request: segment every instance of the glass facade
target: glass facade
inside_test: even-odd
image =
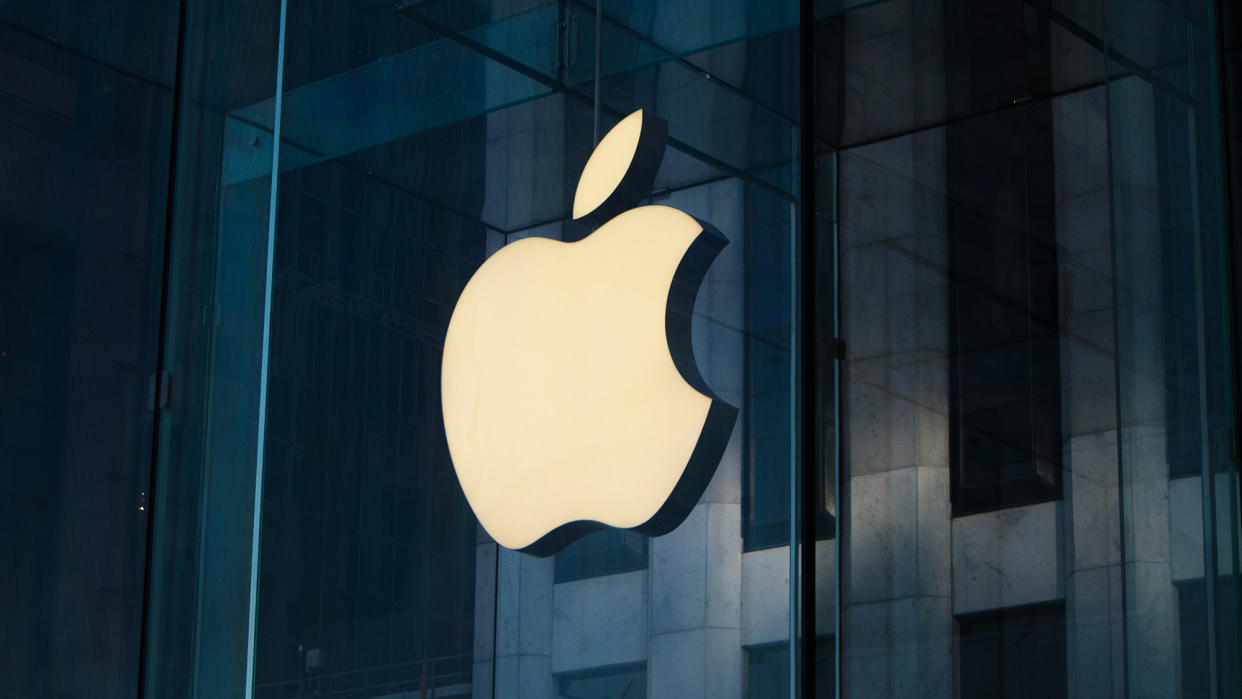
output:
[[[0,537],[0,695],[17,697],[658,698],[1242,697],[1239,537],[1238,321],[1242,243],[1242,12],[1224,0],[597,0],[118,0],[0,0]],[[602,133],[637,108],[668,121],[668,146],[646,202],[673,206],[709,223],[730,241],[708,269],[693,309],[692,344],[705,383],[740,413],[714,476],[684,522],[664,537],[603,528],[544,558],[499,547],[479,524],[453,472],[441,410],[440,363],[449,319],[466,283],[493,253],[527,237],[579,242],[592,230],[569,214],[579,174]]]

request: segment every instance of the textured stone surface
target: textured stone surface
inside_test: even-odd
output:
[[[651,636],[650,643],[650,660],[648,664],[648,698],[653,699],[697,699],[706,697],[707,673],[707,629],[699,628]]]
[[[668,535],[652,540],[649,672],[649,692],[651,696],[681,696],[740,697],[742,602],[743,590],[740,529],[740,506],[729,503],[701,503],[678,529]],[[697,665],[684,666],[679,670],[668,664],[673,658],[657,656],[681,643],[690,645],[673,653],[700,653]],[[706,672],[686,672],[684,667],[702,667]]]
[[[920,561],[920,537],[928,539],[936,535],[932,531],[920,532],[919,477],[923,469],[909,467],[900,470],[854,477],[850,483],[850,559],[847,567],[849,600],[854,603],[906,597],[916,594],[921,565],[943,566],[934,560]],[[946,545],[943,550],[935,552],[947,561],[949,553]],[[947,515],[941,525],[947,528]]]
[[[706,548],[707,574],[705,581],[706,596],[705,615],[706,626],[718,629],[740,629],[741,623],[742,592],[741,565],[742,551],[740,506],[731,504],[708,504],[708,514]]]
[[[683,523],[668,535],[651,540],[651,633],[656,634],[703,627],[706,623],[707,529],[708,507],[701,505],[696,507]]]
[[[1204,578],[1204,546],[1202,478],[1198,476],[1173,479],[1169,484],[1170,531],[1171,576],[1173,580],[1187,580]]]
[[[950,697],[952,688],[952,666],[947,660],[951,655],[951,636],[945,631],[951,617],[948,598],[909,597],[854,605],[846,610],[843,626],[849,645],[843,649],[843,691],[847,697]]]
[[[788,640],[790,631],[789,622],[789,547],[777,547],[742,554],[742,646],[750,646]],[[836,539],[816,541],[816,635],[830,635],[835,633],[836,613],[835,587],[836,563]]]
[[[495,583],[498,547],[495,543],[485,543],[476,544],[474,624],[473,643],[473,656],[477,665],[479,661],[491,661],[494,657],[494,616],[496,609]]]
[[[779,547],[742,554],[742,643],[747,646],[789,639],[789,574],[790,564],[788,547]]]
[[[555,673],[642,661],[646,659],[648,634],[647,587],[647,571],[635,571],[627,573],[594,578],[555,585],[553,606],[552,667]]]
[[[960,614],[982,610],[1017,606],[1062,598],[1062,581],[1060,543],[1061,503],[1049,502],[955,518],[953,524],[954,613]]]
[[[1087,698],[1094,697],[1123,697],[1124,679],[1124,642],[1122,615],[1118,608],[1121,600],[1122,567],[1109,565],[1069,573],[1066,583],[1066,618],[1072,622],[1066,626],[1067,664],[1067,676],[1070,696]]]
[[[949,398],[948,383],[949,307],[945,226],[943,131],[932,130],[898,140],[866,146],[841,156],[841,258],[843,321],[847,355],[843,370],[844,464],[848,497],[843,528],[842,682],[847,697],[948,697],[952,690],[952,543],[949,501]]]

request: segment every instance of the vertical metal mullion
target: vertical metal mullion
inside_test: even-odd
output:
[[[834,611],[833,661],[834,665],[834,697],[839,699],[842,695],[841,651],[842,647],[841,620],[843,615],[842,600],[842,523],[845,511],[843,504],[843,482],[841,464],[841,364],[845,358],[841,343],[840,310],[840,293],[839,172],[839,153],[834,151],[832,177],[833,200],[832,217],[832,322],[834,343],[838,348],[833,355],[833,493],[835,507],[834,527],[835,557],[833,569]]]

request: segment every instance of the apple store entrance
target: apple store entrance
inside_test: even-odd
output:
[[[0,522],[11,565],[0,582],[0,696],[397,699],[1154,698],[1242,697],[1235,273],[1242,195],[1238,9],[1220,0],[117,0],[0,0]]]

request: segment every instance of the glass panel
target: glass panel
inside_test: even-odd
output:
[[[1109,83],[1109,128],[1117,282],[1118,392],[1126,611],[1140,622],[1126,625],[1127,678],[1135,696],[1231,696],[1240,692],[1238,589],[1238,486],[1235,411],[1236,384],[1228,261],[1219,112],[1220,105],[1215,3],[1191,1],[1170,3],[1109,4],[1110,41],[1127,50],[1128,61],[1118,60],[1118,76]]]
[[[445,443],[438,388],[444,330],[459,292],[485,255],[490,231],[480,218],[485,196],[487,129],[486,110],[516,75],[459,45],[411,35],[411,48],[374,56],[371,62],[306,85],[286,82],[281,159],[303,147],[296,139],[314,134],[321,160],[281,172],[277,215],[268,422],[255,664],[256,696],[281,697],[310,692],[376,695],[426,691],[442,697],[470,693],[475,621],[476,524],[457,483]],[[302,3],[290,8],[287,75],[322,76],[330,59],[312,51],[326,3]],[[360,6],[347,17],[363,32],[412,21],[392,11]],[[437,68],[430,85],[413,79]]]
[[[0,581],[0,695],[16,697],[134,697],[137,691],[141,648],[154,412],[165,405],[167,381],[157,380],[156,340],[159,330],[165,247],[177,21],[177,3],[12,0],[0,4],[0,446],[0,547],[6,559]]]
[[[969,696],[1233,696],[1238,690],[1238,519],[1233,322],[1227,261],[1212,3],[1075,2],[951,3],[942,7],[896,1],[854,10],[818,23],[816,53],[831,58],[816,71],[817,132],[838,150],[842,365],[841,694],[848,697]]]
[[[1105,77],[1102,31],[1103,0],[1036,0],[1028,2],[974,0],[939,4],[892,0],[847,11],[818,23],[816,54],[823,68],[817,77],[817,137],[842,149],[983,112],[1099,84]]]
[[[723,399],[750,412],[756,390],[745,379],[753,339],[760,336],[782,355],[764,384],[765,438],[785,446],[751,458],[739,426],[710,487],[684,524],[662,538],[606,530],[584,538],[550,559],[498,548],[477,524],[459,488],[446,447],[439,403],[440,358],[446,325],[462,288],[489,255],[526,236],[577,241],[589,230],[568,220],[568,205],[592,143],[592,106],[538,63],[542,50],[518,39],[523,31],[538,43],[548,7],[537,4],[359,6],[349,11],[302,3],[290,8],[279,187],[256,653],[256,694],[275,697],[311,692],[496,696],[517,692],[540,696],[740,695],[744,674],[743,645],[788,641],[789,540],[745,562],[741,538],[743,473],[781,484],[768,495],[787,508],[791,462],[791,320],[793,124],[740,89],[678,63],[664,63],[610,78],[602,128],[641,106],[669,120],[672,140],[651,199],[707,220],[732,241],[709,269],[696,303],[692,340],[705,380]],[[765,54],[768,44],[731,49],[744,65],[785,77],[763,86],[789,104],[795,98],[791,52]],[[313,51],[328,18],[362,36],[373,26],[378,41],[347,56]],[[271,128],[275,100],[265,97],[228,111],[236,142]],[[237,159],[225,181],[241,187],[262,171],[262,163]]]
[[[670,139],[678,149],[727,173],[771,188],[786,198],[794,191],[794,175],[790,165],[794,157],[794,122],[743,90],[746,82],[735,84],[728,73],[714,76],[688,61],[656,64],[603,78],[602,100],[605,109],[622,115],[640,106],[667,115]],[[768,75],[769,91],[791,102],[795,99],[797,85],[789,68],[796,60],[796,29],[782,31],[782,51],[773,51],[767,41],[744,42],[734,47],[732,59],[741,75]]]
[[[659,110],[669,121],[672,146],[711,167],[746,173],[791,194],[793,176],[779,166],[792,160],[792,139],[784,137],[793,126],[790,116],[798,88],[792,74],[783,79],[767,79],[779,66],[794,65],[796,42],[792,17],[796,3],[784,2],[759,6],[741,3],[725,12],[718,7],[710,14],[721,24],[719,35],[729,40],[672,52],[645,41],[643,33],[611,15],[607,7],[601,27],[601,74],[604,79],[603,110],[616,119],[641,106]],[[404,14],[496,60],[521,75],[586,103],[592,102],[594,91],[594,5],[570,1],[562,11],[559,26],[546,5],[522,12],[521,17],[537,13],[547,17],[509,29],[502,26],[517,19],[508,3],[496,3],[490,13],[478,8],[466,12],[456,3],[434,1],[406,7]],[[517,49],[510,38],[524,31],[530,38],[522,47],[547,40],[547,25],[560,27],[558,71],[550,72],[543,61],[530,59],[527,48]],[[715,119],[692,118],[696,105],[713,103]],[[736,139],[737,124],[749,124],[747,139]],[[791,15],[789,21],[767,22],[767,16]],[[503,18],[482,25],[492,14]],[[752,18],[759,30],[748,33]],[[528,84],[517,79],[519,91]],[[706,27],[712,22],[689,24]],[[544,51],[533,54],[542,60]]]
[[[188,1],[144,4],[0,2],[0,445],[0,542],[18,563],[0,574],[0,694],[18,696],[685,697],[1224,697],[1242,694],[1237,328],[1238,148],[1239,11],[1218,0],[820,0],[811,2],[814,76],[802,76],[797,0]],[[439,382],[447,325],[465,285],[491,256],[527,237],[577,243],[595,232],[568,216],[579,174],[601,133],[638,107],[669,122],[669,146],[644,202],[676,207],[713,226],[728,242],[696,292],[689,337],[705,384],[740,412],[713,478],[681,524],[662,537],[604,528],[545,558],[501,548],[483,529],[463,496],[445,441]],[[799,126],[804,87],[814,95],[815,221],[799,221]],[[814,585],[798,589],[799,545],[813,547]],[[798,406],[814,406],[804,440]]]
[[[374,62],[306,84],[290,84],[284,99],[282,170],[289,170],[376,147],[445,124],[456,122],[473,115],[549,93],[546,85],[495,63],[457,43],[441,39],[389,56],[379,56]],[[237,138],[243,141],[252,133],[271,129],[274,97],[231,112],[235,127],[244,133]],[[263,174],[262,162],[237,159],[227,174],[227,182],[240,182]]]
[[[746,648],[747,664],[747,677],[744,698],[749,699],[783,699],[790,696],[789,643],[774,643]],[[819,636],[816,642],[814,667],[815,689],[804,694],[815,699],[829,699],[835,696],[834,667],[835,647],[831,636]]]
[[[280,2],[188,2],[183,34],[180,115],[178,130],[164,349],[173,388],[171,410],[161,413],[148,629],[146,696],[244,696],[250,653],[251,570],[263,344],[263,329],[273,134],[259,128],[240,141],[229,112],[275,94]],[[265,173],[241,182],[227,176],[233,164],[243,159]]]
[[[604,15],[631,34],[671,55],[686,56],[719,46],[757,39],[769,34],[795,28],[799,17],[797,3],[781,2],[759,3],[747,0],[604,0]],[[814,4],[815,17],[823,17],[867,4],[873,0],[816,0]]]
[[[767,51],[784,52],[796,48],[787,41],[798,20],[796,2],[757,3],[747,0],[703,2],[699,0],[617,1],[605,0],[600,30],[602,47],[600,73],[608,77],[664,62],[679,62],[714,73],[719,68],[730,70],[729,61],[703,60],[707,55],[736,54],[739,46],[768,47]],[[425,0],[399,3],[403,12],[436,30],[477,43],[531,69],[591,95],[595,69],[595,1],[589,0],[494,2],[487,0]],[[816,16],[826,17],[876,0],[820,0],[814,3]],[[786,81],[765,81],[759,74],[750,76],[761,88],[784,85]],[[778,101],[766,101],[766,107],[778,108]]]

